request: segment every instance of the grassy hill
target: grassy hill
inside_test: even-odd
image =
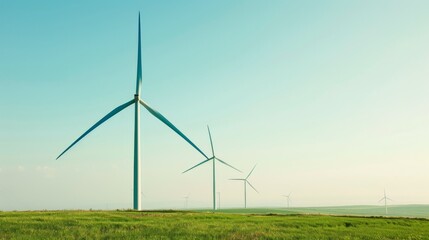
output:
[[[33,211],[29,212],[0,212],[0,239],[142,239],[279,239],[429,239],[429,220],[425,219],[391,218],[375,217],[357,217],[314,215],[241,214],[196,212],[160,211],[139,212],[133,211]]]

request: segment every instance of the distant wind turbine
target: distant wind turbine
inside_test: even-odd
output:
[[[379,200],[379,202],[383,201],[384,199],[385,211],[386,216],[388,213],[387,204],[387,200],[393,201],[393,200],[387,197],[385,189],[384,190],[384,197]]]
[[[117,107],[97,122],[61,153],[56,159],[60,158],[65,153],[72,147],[88,134],[100,125],[109,119],[129,106],[133,104],[135,108],[134,125],[134,172],[133,205],[134,210],[141,210],[141,170],[140,147],[140,107],[139,103],[150,112],[150,113],[161,121],[179,135],[207,159],[209,158],[187,137],[159,112],[152,108],[145,102],[140,97],[142,78],[141,49],[141,41],[140,18],[140,14],[139,12],[138,31],[138,47],[137,70],[137,76],[136,91],[134,95],[134,98]]]
[[[288,194],[290,195],[281,195],[286,198],[287,198],[287,208],[289,208],[290,198],[291,193]]]
[[[184,198],[185,200],[185,209],[189,208],[188,207],[188,202],[190,194],[189,192]]]
[[[216,160],[223,164],[228,166],[240,172],[242,172],[241,171],[227,163],[215,156],[214,147],[213,148],[213,143],[209,127],[208,125],[207,127],[210,140],[211,147],[212,153],[212,157],[205,160],[190,168],[183,172],[184,173],[185,173],[209,161],[212,161],[213,181],[213,211],[217,210],[216,209],[216,169],[215,164]]]
[[[254,170],[256,166],[256,164],[247,176],[246,178],[242,179],[236,178],[238,179],[231,179],[229,180],[234,180],[243,181],[244,183],[244,200],[245,208],[247,208],[247,192],[246,188],[248,183],[257,193],[259,193],[253,185],[247,180]]]

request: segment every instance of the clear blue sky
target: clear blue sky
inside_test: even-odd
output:
[[[207,153],[210,149],[205,125],[210,124],[217,156],[246,172],[258,164],[250,180],[260,193],[248,192],[248,206],[280,206],[286,202],[279,196],[292,192],[291,206],[374,204],[382,197],[384,187],[396,204],[411,203],[429,203],[428,183],[429,151],[427,145],[429,137],[429,45],[429,1],[256,1],[115,1],[0,1],[0,209],[127,208],[132,207],[132,179],[133,113],[130,107],[93,132],[58,161],[54,158],[90,126],[112,109],[133,97],[136,77],[137,22],[138,10],[142,13],[143,99],[166,116]],[[180,208],[184,206],[184,196],[190,193],[189,207],[211,207],[211,170],[208,164],[185,174],[181,172],[202,160],[200,155],[169,129],[142,109],[142,140],[143,208]],[[242,207],[242,185],[227,179],[243,176],[223,166],[218,167],[218,189],[223,207]]]

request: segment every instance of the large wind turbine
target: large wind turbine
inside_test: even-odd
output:
[[[136,91],[134,95],[134,98],[117,107],[97,122],[85,132],[59,155],[57,159],[59,158],[84,137],[100,125],[109,119],[129,106],[133,104],[135,109],[134,126],[134,172],[133,176],[134,180],[133,197],[133,208],[137,210],[141,210],[141,170],[140,147],[140,120],[139,122],[140,114],[140,103],[145,108],[153,115],[169,127],[191,145],[206,158],[208,159],[208,157],[187,137],[159,112],[152,108],[145,102],[140,97],[142,78],[141,46],[140,12],[139,14],[138,27],[138,47],[137,70],[137,76]]]
[[[247,180],[254,170],[256,166],[256,164],[247,176],[246,178],[242,179],[236,178],[238,179],[229,179],[232,180],[236,180],[243,181],[244,185],[244,200],[245,208],[247,208],[247,192],[246,188],[248,183],[257,193],[259,193],[253,185]]]
[[[210,131],[209,126],[207,126],[212,152],[212,157],[207,159],[192,167],[183,172],[184,173],[185,173],[209,161],[212,161],[213,175],[213,211],[217,210],[216,209],[216,173],[215,168],[216,170],[215,164],[216,160],[240,172],[242,172],[241,171],[225,162],[215,156],[215,154],[212,139]]]
[[[384,197],[379,200],[379,202],[383,201],[384,199],[385,211],[386,216],[388,213],[387,204],[387,200],[394,201],[386,196],[386,192],[384,188]]]

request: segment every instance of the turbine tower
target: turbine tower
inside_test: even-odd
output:
[[[205,160],[190,168],[183,172],[184,173],[185,173],[209,161],[212,161],[213,182],[213,211],[217,210],[216,209],[216,168],[215,164],[216,160],[240,172],[242,172],[241,171],[227,163],[216,157],[215,154],[212,139],[210,131],[209,126],[207,126],[209,136],[211,147],[212,153],[212,157]]]
[[[134,104],[135,113],[134,120],[134,167],[133,176],[134,180],[133,195],[133,208],[136,210],[141,210],[141,169],[140,146],[140,104],[154,116],[169,127],[186,141],[194,148],[206,158],[208,158],[195,144],[159,112],[152,108],[145,102],[140,97],[142,78],[141,46],[141,37],[140,16],[139,12],[138,27],[138,39],[137,74],[136,90],[134,96],[134,98],[117,107],[97,122],[85,132],[59,155],[56,159],[58,159],[71,148],[83,138],[92,131],[106,121],[129,106]]]
[[[231,179],[229,180],[234,180],[243,181],[244,185],[244,203],[246,209],[247,207],[247,190],[246,188],[248,183],[257,193],[259,193],[253,185],[247,180],[254,170],[256,166],[256,164],[247,176],[246,178],[242,179],[236,178],[238,179]]]
[[[384,199],[385,211],[385,215],[389,214],[388,213],[387,204],[387,200],[393,201],[393,200],[387,197],[385,189],[384,190],[384,197],[379,200],[379,202],[383,201]]]
[[[220,192],[217,192],[218,198],[218,208],[216,209],[220,210],[220,205],[221,207],[220,202],[221,204],[220,200],[221,194]]]
[[[281,195],[286,198],[287,198],[287,208],[289,208],[290,198],[291,193],[288,194],[290,195]]]

